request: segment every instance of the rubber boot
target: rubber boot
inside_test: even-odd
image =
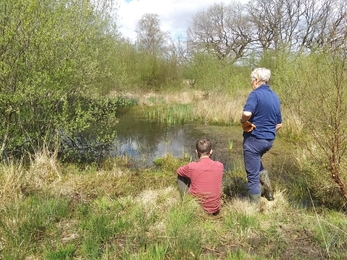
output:
[[[250,194],[249,192],[249,197],[251,204],[258,205],[260,201],[261,195],[262,194]]]
[[[271,184],[268,174],[268,171],[266,170],[264,170],[260,172],[260,182],[263,187],[264,190],[261,195],[265,197],[268,201],[273,201],[274,199]]]

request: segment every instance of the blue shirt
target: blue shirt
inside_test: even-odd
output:
[[[276,136],[276,125],[282,123],[282,116],[280,108],[280,101],[276,93],[272,91],[269,86],[269,85],[265,84],[260,86],[251,92],[248,98],[244,107],[243,111],[247,111],[252,112],[252,117],[248,120],[257,126],[251,133],[244,132],[244,137],[251,135],[255,136],[256,138],[263,139],[273,140]]]

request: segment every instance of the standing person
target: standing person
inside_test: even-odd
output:
[[[224,167],[222,163],[218,161],[214,161],[210,158],[213,152],[211,142],[208,138],[203,138],[196,141],[196,153],[199,159],[197,162],[191,162],[177,169],[177,182],[181,195],[188,192],[196,198],[206,212],[213,215],[217,215],[219,212],[221,204],[222,182]]]
[[[269,82],[271,75],[271,70],[264,68],[256,68],[251,74],[251,85],[253,90],[249,95],[245,104],[240,122],[244,131],[243,134],[243,145],[244,163],[248,181],[248,189],[250,201],[258,205],[261,195],[263,195],[270,201],[274,200],[273,194],[267,170],[264,169],[261,159],[264,154],[271,149],[277,132],[282,126],[282,116],[280,106],[280,101],[276,93],[270,89]],[[261,193],[261,185],[263,185],[264,193]]]

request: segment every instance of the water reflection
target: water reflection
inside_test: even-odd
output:
[[[162,124],[158,124],[157,126],[150,129],[146,128],[138,128],[138,133],[122,135],[122,132],[117,132],[117,137],[113,144],[113,148],[110,153],[111,157],[120,156],[126,156],[134,167],[147,167],[153,165],[153,161],[157,158],[163,157],[168,154],[172,154],[174,157],[178,158],[188,154],[193,155],[194,151],[191,146],[191,140],[196,138],[188,134],[185,130],[183,126],[167,127]],[[122,127],[121,121],[118,127]],[[147,132],[142,130],[147,129]]]
[[[202,137],[207,137],[212,141],[213,151],[212,159],[222,161],[226,170],[232,169],[235,163],[242,161],[242,133],[239,126],[211,126],[198,122],[192,122],[181,125],[171,125],[161,122],[152,121],[147,118],[145,113],[137,111],[130,111],[117,116],[119,123],[115,125],[111,125],[107,126],[101,125],[93,127],[91,132],[81,133],[64,139],[61,148],[61,157],[64,161],[75,162],[101,162],[104,158],[111,157],[125,157],[130,167],[135,168],[153,167],[155,159],[164,157],[169,154],[177,158],[186,157],[190,157],[192,161],[197,159],[195,152],[195,144],[196,140]],[[112,132],[117,131],[116,138],[112,141],[101,142],[98,137],[108,131]],[[229,149],[229,144],[231,140],[234,144],[232,150]]]
[[[228,147],[228,141],[233,140],[235,145],[241,147],[241,137],[239,128],[216,126],[208,126],[198,123],[189,123],[182,125],[178,125],[170,126],[164,123],[160,123],[153,121],[149,121],[143,114],[139,113],[130,112],[119,116],[119,122],[116,127],[117,136],[113,143],[110,153],[111,157],[118,156],[125,156],[130,162],[130,166],[138,168],[152,166],[155,159],[170,154],[177,158],[187,155],[196,161],[195,148],[195,141],[204,135],[212,140],[214,150],[213,159],[221,161],[225,166],[225,168],[230,168],[232,164],[231,160],[241,156],[240,151],[237,147],[233,148],[232,155]],[[239,141],[235,140],[237,137]]]

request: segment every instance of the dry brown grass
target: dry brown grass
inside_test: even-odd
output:
[[[139,105],[149,106],[153,106],[159,103],[172,104],[189,104],[194,102],[197,100],[203,100],[208,96],[208,92],[204,91],[191,90],[177,93],[158,93],[154,92],[138,93],[131,93],[129,92],[125,93],[125,96],[138,100]],[[112,96],[116,96],[119,95],[117,92],[109,94]]]
[[[235,96],[229,96],[219,93],[212,93],[205,99],[197,100],[195,104],[196,108],[195,111],[196,115],[200,118],[205,118],[205,121],[221,122],[226,123],[234,122],[238,122],[240,118],[245,100],[245,97]]]
[[[19,163],[11,162],[8,164],[1,164],[0,167],[0,200],[5,201],[21,197],[25,193],[29,193],[42,190],[51,189],[55,183],[61,181],[61,171],[57,159],[57,154],[49,152],[45,147],[44,149],[35,154],[31,159],[29,167],[25,168]]]
[[[241,214],[248,215],[252,215],[257,214],[260,212],[263,214],[272,214],[277,213],[281,214],[287,211],[289,207],[288,201],[285,197],[285,191],[277,191],[274,193],[275,201],[267,201],[267,199],[262,197],[260,201],[259,207],[256,207],[249,202],[248,198],[239,199],[241,198],[235,198],[228,202],[224,204],[225,212],[237,212]]]
[[[56,153],[50,153],[46,148],[34,155],[28,167],[23,167],[14,163],[0,165],[0,203],[21,197],[25,194],[31,194],[37,192],[46,192],[56,196],[67,196],[83,201],[89,201],[100,195],[109,196],[114,196],[118,194],[123,194],[132,184],[132,175],[129,169],[122,167],[118,167],[117,162],[108,171],[102,170],[97,171],[94,169],[80,169],[74,166],[65,165],[62,167],[58,162]]]
[[[4,164],[0,165],[0,205],[4,205],[6,203],[4,203],[19,197],[22,195],[22,188],[24,172],[21,165],[16,165],[13,163],[7,164],[9,165]]]
[[[282,107],[282,111],[283,123],[285,130],[288,133],[298,135],[302,132],[304,125],[302,121],[299,116],[292,111],[288,109],[285,108],[287,107]]]
[[[214,92],[191,90],[175,93],[156,93],[152,92],[140,94],[126,93],[126,97],[138,99],[139,105],[148,106],[152,106],[162,104],[168,105],[181,104],[192,104],[194,107],[193,112],[196,118],[204,118],[206,122],[210,121],[227,123],[234,122],[238,122],[242,111],[243,106],[250,91],[249,89],[245,89],[229,94],[218,92]]]
[[[59,164],[57,158],[58,154],[58,150],[54,151],[55,152],[50,152],[47,147],[43,147],[42,150],[36,152],[31,159],[29,169],[26,175],[28,182],[34,184],[38,188],[42,188],[53,182],[61,181],[61,172]]]

